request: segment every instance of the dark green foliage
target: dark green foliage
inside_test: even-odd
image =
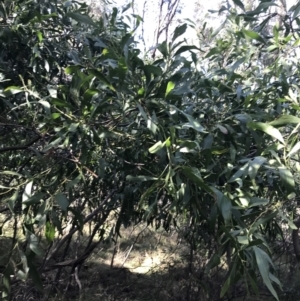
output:
[[[23,249],[14,241],[20,253],[23,268],[15,267],[12,255],[3,275],[4,299],[9,294],[11,273],[25,281],[29,276],[41,292],[43,284],[40,274],[51,266],[60,249],[66,250],[59,260],[63,262],[68,257],[72,262],[61,266],[80,267],[101,240],[119,233],[121,225],[127,226],[142,220],[157,227],[164,226],[166,230],[177,223],[178,217],[187,216],[198,236],[195,246],[215,247],[205,272],[220,264],[220,258],[231,248],[229,272],[220,293],[222,298],[233,284],[242,279],[257,291],[257,272],[276,299],[274,284],[279,284],[272,261],[268,241],[282,234],[280,226],[286,223],[295,228],[291,220],[295,196],[298,192],[299,153],[300,145],[298,136],[299,114],[299,64],[293,54],[299,44],[299,5],[295,6],[285,21],[285,28],[272,24],[272,18],[263,15],[271,4],[262,1],[255,10],[239,14],[234,10],[223,9],[228,15],[222,33],[211,35],[212,43],[206,50],[177,42],[186,31],[186,25],[179,26],[174,32],[172,42],[157,45],[162,57],[152,63],[143,59],[128,26],[124,23],[118,10],[114,9],[106,28],[102,20],[92,19],[87,13],[87,6],[72,2],[50,1],[4,1],[0,11],[0,124],[1,208],[7,208],[7,216],[11,219],[18,218],[23,234],[27,239]],[[93,227],[86,248],[75,259],[68,253],[71,237],[92,221]],[[116,225],[108,224],[110,232],[106,232],[108,215],[116,213]],[[66,235],[58,237],[55,233],[62,233],[67,224],[71,226]],[[34,266],[35,257],[42,258],[43,265]],[[266,24],[274,29],[267,33],[262,29]],[[244,11],[244,4],[237,0],[233,2]]]

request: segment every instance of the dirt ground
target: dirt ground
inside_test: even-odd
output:
[[[29,296],[26,300],[64,301],[68,300],[107,301],[119,300],[128,301],[153,301],[158,300],[169,301],[219,301],[223,300],[246,301],[268,301],[275,300],[266,289],[262,290],[259,296],[247,292],[244,287],[238,287],[223,299],[219,298],[220,289],[222,285],[226,269],[225,265],[212,277],[203,277],[203,267],[207,263],[199,254],[194,258],[192,267],[190,263],[190,248],[186,241],[175,230],[167,233],[163,230],[156,230],[141,224],[137,226],[132,226],[122,230],[121,235],[115,243],[108,241],[101,243],[85,263],[78,274],[78,279],[73,279],[67,293],[63,294],[65,288],[70,279],[70,272],[69,268],[64,269],[60,278],[60,283],[57,289],[50,288],[56,272],[48,273],[43,280],[43,284],[46,284],[46,294],[42,297]],[[282,301],[300,300],[300,294],[297,289],[300,285],[299,280],[300,272],[296,263],[291,271],[290,264],[286,264],[290,259],[282,256],[278,262],[281,275],[280,279],[284,281],[283,292],[278,291]],[[7,254],[11,248],[11,227],[6,227],[0,237],[0,271],[7,261]],[[25,300],[23,292],[27,284],[23,282],[13,287],[16,301]],[[85,244],[88,236],[88,229],[86,229],[79,239],[79,247]],[[21,232],[17,234],[20,241],[24,238]],[[74,253],[77,247],[74,243]]]

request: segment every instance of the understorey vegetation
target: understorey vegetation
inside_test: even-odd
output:
[[[219,12],[225,20],[218,29],[210,29],[208,24],[182,23],[175,29],[170,38],[158,44],[149,56],[141,51],[135,33],[143,18],[134,14],[124,17],[130,7],[114,8],[104,16],[93,16],[86,4],[75,1],[43,1],[5,0],[0,2],[0,261],[1,292],[3,300],[49,300],[58,294],[67,297],[70,291],[83,296],[84,287],[81,275],[86,274],[85,265],[101,244],[118,241],[122,236],[122,230],[143,225],[159,232],[174,233],[184,241],[189,250],[184,297],[177,300],[243,300],[238,298],[258,295],[262,292],[278,300],[285,300],[290,294],[295,301],[300,295],[285,284],[286,276],[280,275],[279,257],[290,256],[294,267],[300,257],[298,231],[300,220],[298,216],[300,157],[300,112],[299,80],[300,68],[300,2],[281,14],[275,11],[280,1],[258,1],[256,7],[249,9],[239,0],[222,6]],[[196,46],[186,43],[185,34],[188,27],[197,29],[199,41]],[[147,296],[129,300],[160,300]],[[136,24],[133,29],[128,23]]]

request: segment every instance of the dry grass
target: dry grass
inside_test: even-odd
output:
[[[82,286],[81,295],[74,280],[72,286],[67,295],[52,294],[46,296],[48,301],[84,300],[91,301],[101,300],[106,301],[120,300],[127,301],[153,301],[158,300],[171,301],[192,301],[219,300],[219,290],[223,281],[224,271],[220,270],[217,277],[213,278],[210,282],[200,276],[198,268],[203,260],[200,253],[195,259],[192,274],[188,267],[189,247],[178,235],[175,231],[167,233],[161,229],[157,231],[144,225],[140,225],[121,229],[121,237],[114,243],[108,241],[102,242],[89,258],[78,275]],[[300,295],[296,289],[299,285],[299,279],[300,273],[298,268],[294,265],[294,271],[290,272],[290,265],[285,263],[289,258],[280,257],[283,263],[280,265],[281,277],[284,281],[285,294],[281,294],[280,300],[287,301],[295,301],[300,300]],[[7,262],[7,255],[11,248],[12,227],[8,224],[3,230],[3,235],[0,239],[0,266]],[[265,292],[258,296],[252,296],[230,299],[237,301],[270,301],[274,299]],[[61,276],[60,291],[64,289],[69,278],[69,269]],[[86,227],[79,243],[83,246],[89,234],[89,228]],[[18,239],[24,239],[23,233],[17,232]],[[47,277],[50,283],[54,276],[50,273]],[[27,299],[30,300],[46,300],[45,296],[43,299]],[[14,300],[22,300],[20,297]]]

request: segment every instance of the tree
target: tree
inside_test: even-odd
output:
[[[229,6],[220,8],[226,17],[221,37],[217,31],[205,33],[212,39],[210,44],[200,43],[201,49],[194,45],[186,45],[183,38],[188,24],[178,25],[168,42],[164,41],[157,46],[162,58],[148,62],[141,60],[132,29],[122,18],[117,8],[113,8],[107,23],[102,19],[90,18],[87,5],[74,2],[19,2],[5,2],[2,8],[0,71],[1,75],[0,156],[1,164],[1,213],[5,215],[5,222],[13,224],[12,243],[3,272],[4,298],[10,296],[11,274],[22,281],[31,278],[38,290],[43,291],[44,285],[41,274],[56,268],[55,284],[64,273],[70,279],[63,289],[68,289],[75,276],[79,290],[82,290],[79,274],[81,266],[101,241],[120,234],[120,226],[143,221],[167,229],[179,226],[184,216],[189,220],[190,232],[188,238],[194,250],[202,248],[207,250],[208,262],[204,271],[208,276],[227,254],[228,270],[222,287],[218,293],[221,298],[230,298],[231,287],[242,281],[251,287],[251,293],[258,291],[260,277],[274,297],[278,299],[274,284],[280,286],[272,259],[272,241],[281,236],[284,223],[297,232],[293,220],[297,205],[299,157],[298,126],[300,122],[298,100],[299,63],[291,53],[297,55],[299,40],[299,4],[293,6],[285,17],[284,27],[271,24],[278,15],[269,12],[274,3],[261,1],[256,8],[246,12],[243,2],[233,1],[239,9]],[[78,233],[78,238],[88,223],[91,227],[87,242],[74,252],[70,252],[71,241]],[[23,232],[25,243],[21,245],[16,238],[19,230]],[[108,223],[108,216],[115,213],[115,224]],[[273,31],[263,29],[269,24]],[[262,60],[262,56],[268,59],[268,65]],[[190,58],[182,55],[189,52]]]

